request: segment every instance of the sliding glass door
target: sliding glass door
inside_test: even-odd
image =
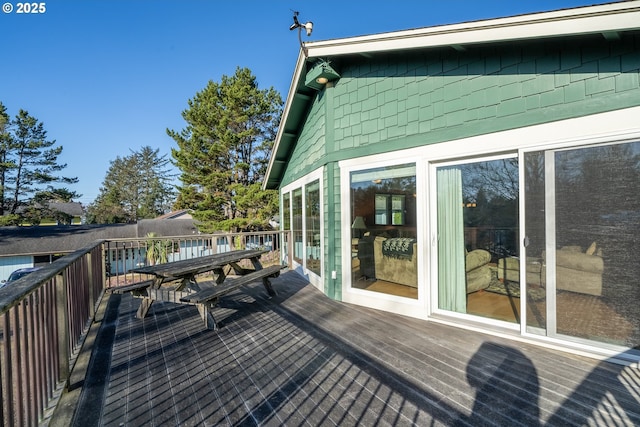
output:
[[[320,195],[320,186],[319,179],[305,186],[305,223],[306,237],[305,241],[306,247],[306,267],[315,274],[321,276],[321,261],[322,257],[321,248],[321,237],[320,208],[321,204]]]
[[[435,228],[437,235],[437,308],[446,312],[466,314],[518,324],[526,317],[525,329],[531,333],[609,347],[640,348],[640,264],[637,260],[640,230],[640,141],[523,152],[520,157],[492,158],[447,163],[434,167],[432,190],[435,195]],[[523,233],[519,227],[520,207],[524,208]]]
[[[515,156],[463,162],[435,167],[435,190],[437,197],[437,225],[438,308],[446,311],[470,314],[513,323],[520,323],[519,247],[518,243],[519,197],[518,161]]]
[[[322,190],[321,179],[323,170],[319,170],[291,184],[282,189],[282,213],[284,217],[282,221],[283,229],[291,231],[291,256],[294,268],[308,279],[315,287],[323,287],[323,235]]]
[[[303,256],[304,258],[303,250],[304,246],[303,237],[303,197],[302,188],[298,188],[293,191],[292,216],[292,229],[293,251],[293,257],[294,261],[301,265],[303,264]]]
[[[530,332],[552,336],[559,335],[579,340],[586,340],[635,348],[640,345],[640,265],[635,256],[640,237],[640,141],[594,146],[524,153],[525,189],[525,218],[527,257],[537,260],[542,284],[546,291],[544,295],[528,295],[528,312],[527,325]]]

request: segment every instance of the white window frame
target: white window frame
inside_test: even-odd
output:
[[[640,127],[636,119],[640,113],[640,106],[630,108],[526,127],[426,146],[417,154],[426,159],[430,165],[440,165],[460,159],[472,157],[489,157],[492,153],[517,152],[519,157],[519,167],[524,168],[524,152],[566,149],[611,143],[622,143],[640,140]],[[640,359],[636,356],[627,354],[624,347],[607,346],[601,343],[570,341],[562,337],[544,336],[527,331],[526,311],[521,300],[521,321],[517,330],[505,329],[502,322],[491,329],[491,322],[486,322],[476,316],[463,315],[456,313],[436,311],[429,319],[447,324],[528,341],[541,345],[591,357],[600,357],[615,361],[639,363]],[[525,199],[522,194],[524,174],[519,172],[521,193],[520,200],[520,231],[525,230]],[[431,260],[431,275],[430,279],[431,291],[437,293],[437,265]],[[426,195],[432,215],[435,204],[435,193]],[[524,238],[520,238],[520,253],[525,255]],[[437,244],[437,237],[432,230],[431,240],[432,246]],[[526,271],[520,270],[522,284]]]
[[[437,205],[436,196],[430,198],[430,202],[429,206],[431,219],[430,228],[432,235],[430,251],[430,267],[431,274],[430,278],[431,288],[430,309],[432,314],[445,316],[487,325],[491,327],[497,327],[508,330],[518,331],[521,328],[519,324],[466,313],[459,313],[441,309],[439,308],[438,293],[438,266]],[[463,165],[474,163],[516,158],[520,161],[517,150],[513,150],[509,153],[495,154],[487,153],[482,156],[460,158],[439,162],[429,162],[429,178],[430,183],[429,194],[437,195],[437,187],[436,172],[438,168],[450,166]],[[520,313],[522,313],[523,300],[521,301]],[[519,177],[521,173],[520,166],[519,168]],[[520,283],[524,283],[522,277]],[[521,321],[525,318],[521,315]],[[523,212],[519,212],[520,217]],[[518,209],[522,208],[521,204]]]
[[[320,167],[312,172],[297,180],[292,182],[281,188],[279,198],[281,204],[282,202],[284,193],[290,193],[290,224],[293,224],[293,211],[292,207],[293,199],[293,190],[302,189],[302,230],[303,240],[305,239],[307,235],[306,224],[305,217],[306,219],[306,186],[316,181],[319,181],[319,190],[321,199],[320,220],[320,237],[321,253],[324,255],[320,257],[321,264],[320,269],[321,274],[319,276],[311,270],[307,268],[307,244],[303,241],[302,250],[302,264],[295,261],[292,256],[292,269],[296,271],[308,280],[314,286],[324,292],[325,251],[324,236],[325,236],[324,217],[325,212],[324,193],[324,167]]]
[[[409,164],[415,164],[416,170],[416,233],[418,245],[417,263],[418,275],[418,299],[409,298],[365,290],[352,287],[351,272],[351,244],[343,244],[341,250],[342,268],[341,272],[342,284],[342,298],[344,302],[352,303],[419,318],[428,319],[428,313],[426,301],[427,288],[425,284],[426,270],[425,253],[424,249],[426,243],[422,238],[425,232],[426,212],[424,203],[420,202],[420,193],[424,194],[426,176],[424,164],[417,154],[420,149],[413,149],[339,161],[341,196],[341,224],[345,225],[341,229],[341,241],[346,242],[351,242],[351,191],[351,173],[371,169]]]

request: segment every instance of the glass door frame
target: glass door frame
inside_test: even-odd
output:
[[[428,242],[426,238],[428,229],[427,206],[425,201],[428,197],[427,192],[427,163],[423,156],[424,147],[415,148],[373,155],[345,160],[338,162],[340,173],[340,189],[351,189],[351,173],[383,167],[391,167],[404,164],[415,164],[416,188],[416,210],[417,258],[418,298],[414,299],[360,289],[352,286],[351,269],[351,263],[344,260],[351,260],[351,244],[343,244],[341,250],[341,273],[342,301],[418,318],[428,319],[430,312],[428,304],[428,289],[429,265],[427,261],[427,255]],[[340,223],[349,225],[341,227],[341,242],[351,242],[351,191],[340,191]]]
[[[466,322],[481,324],[505,330],[521,331],[521,326],[526,321],[524,311],[526,307],[524,303],[525,298],[520,298],[520,323],[514,323],[471,314],[454,312],[439,308],[438,247],[437,183],[437,169],[443,167],[454,166],[486,161],[490,161],[511,158],[518,159],[518,181],[521,186],[522,179],[521,158],[517,149],[507,152],[500,153],[492,152],[482,153],[471,157],[457,156],[452,156],[445,159],[428,161],[427,166],[429,179],[429,196],[425,201],[428,205],[430,220],[429,224],[430,236],[429,257],[430,273],[430,301],[429,310],[431,315],[453,318]],[[523,215],[522,206],[522,187],[520,186],[519,194],[519,202],[518,223],[520,228]],[[522,251],[522,245],[521,230],[518,230],[518,240]],[[522,283],[522,269],[520,269],[520,283]]]
[[[539,328],[527,325],[526,312],[526,306],[522,306],[521,327],[521,334],[527,337],[546,338],[564,345],[570,343],[574,346],[592,351],[594,347],[605,351],[624,352],[629,349],[621,346],[560,333],[557,330],[557,319],[556,252],[557,248],[556,209],[556,160],[555,156],[558,152],[638,142],[640,135],[630,137],[626,135],[608,135],[597,138],[589,139],[579,139],[535,147],[523,148],[519,150],[520,207],[521,253],[527,256],[526,239],[527,233],[525,203],[526,198],[525,168],[525,154],[536,152],[544,152],[544,165],[545,211],[544,215],[545,227],[545,258],[546,324],[544,328]],[[526,280],[526,269],[520,269],[520,280]],[[526,298],[522,298],[521,303],[525,302]]]
[[[308,279],[311,284],[320,290],[324,290],[325,260],[325,240],[325,224],[324,220],[325,216],[324,207],[324,168],[322,167],[283,187],[280,192],[279,199],[282,204],[285,192],[291,194],[289,201],[293,205],[293,191],[300,189],[302,192],[302,234],[303,238],[302,247],[302,263],[295,261],[295,257],[292,257],[292,268]],[[306,195],[306,189],[307,185],[319,181],[320,205],[320,274],[319,276],[306,266],[308,258],[306,239],[307,234],[306,213],[307,208]],[[293,226],[293,210],[291,206],[289,210],[291,216],[290,221],[291,226]]]

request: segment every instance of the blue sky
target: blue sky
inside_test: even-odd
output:
[[[233,75],[237,66],[249,68],[257,78],[261,88],[273,87],[286,98],[299,48],[297,31],[290,31],[293,10],[299,11],[300,22],[314,21],[312,37],[303,36],[303,40],[314,41],[455,23],[603,3],[596,0],[582,0],[388,1],[323,1],[237,0],[233,1],[195,0],[52,0],[43,2],[46,10],[43,14],[16,14],[17,0],[1,1],[13,5],[12,13],[0,13],[0,99],[13,117],[22,107],[43,123],[49,137],[64,147],[60,162],[68,164],[63,175],[79,177],[79,183],[69,188],[83,195],[78,201],[86,205],[96,198],[111,160],[148,145],[168,156],[175,143],[166,133],[167,128],[181,130],[185,125],[181,115],[189,100],[211,80],[218,82],[223,75]]]

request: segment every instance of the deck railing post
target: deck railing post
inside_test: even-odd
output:
[[[287,258],[288,267],[291,268],[293,264],[293,243],[292,234],[290,230],[286,232],[287,236],[287,248],[288,246],[287,255],[288,260]]]
[[[102,253],[102,271],[104,272],[105,288],[110,287],[111,285],[109,277],[109,273],[111,273],[106,269],[109,264],[107,260],[109,249],[110,242],[108,241],[103,243],[101,247]]]
[[[94,290],[95,286],[93,272],[93,258],[92,253],[90,250],[85,256],[83,262],[85,263],[87,270],[87,277],[88,281],[87,286],[89,287],[88,291],[89,305],[89,314],[90,318],[94,318],[96,309],[95,302],[95,292]]]
[[[64,382],[65,390],[68,386],[70,377],[70,333],[68,313],[68,300],[66,279],[64,274],[59,274],[55,276],[56,299],[56,306],[58,330],[58,349],[59,353],[58,361],[59,365],[58,368],[60,377],[59,380]]]

